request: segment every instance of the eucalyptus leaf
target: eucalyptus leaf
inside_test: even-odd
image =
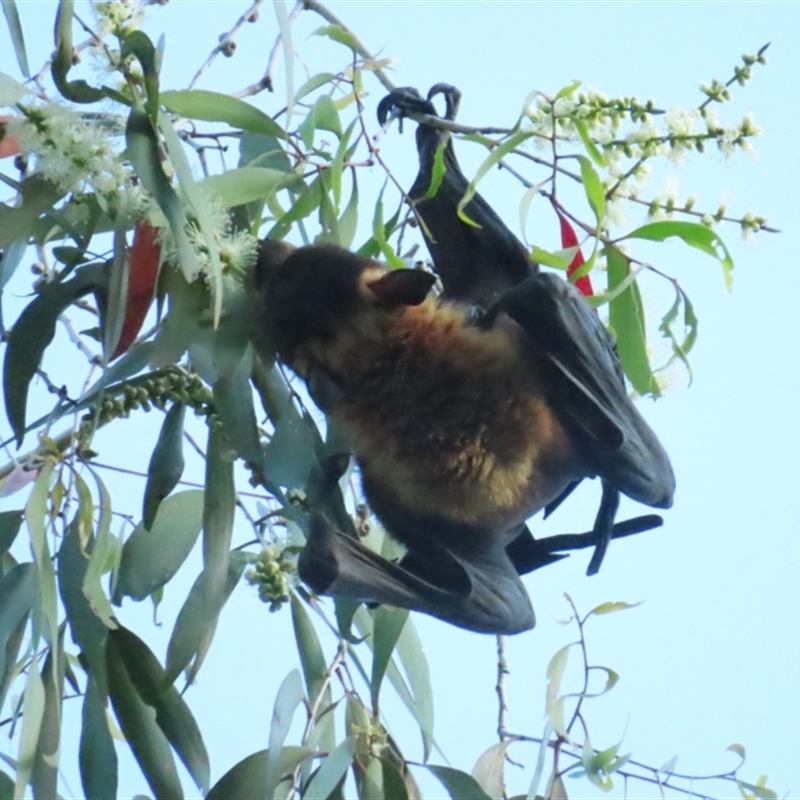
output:
[[[183,473],[185,462],[183,451],[183,442],[185,406],[182,402],[174,402],[166,415],[149,463],[143,502],[142,525],[149,530],[152,526],[161,503],[177,486]]]
[[[189,490],[169,496],[162,502],[155,520],[149,531],[140,523],[124,545],[116,589],[113,600],[119,606],[123,596],[129,596],[140,602],[169,581],[182,565],[195,543],[202,527],[203,501],[203,490]]]
[[[90,677],[87,684],[82,710],[79,752],[79,766],[83,791],[87,800],[114,800],[117,796],[118,774],[118,761],[115,747],[110,732],[102,695],[95,681]]]
[[[265,780],[270,751],[262,750],[248,756],[233,767],[214,785],[206,796],[205,800],[272,800],[268,794]],[[310,748],[294,746],[284,746],[280,751],[278,758],[278,773],[282,775],[290,773],[305,760],[315,754]]]

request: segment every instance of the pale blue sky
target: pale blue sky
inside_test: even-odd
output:
[[[800,717],[798,602],[800,523],[797,519],[800,367],[797,157],[800,4],[796,3],[336,2],[329,4],[373,51],[398,58],[392,79],[424,89],[440,80],[457,84],[464,94],[460,118],[465,124],[512,125],[529,90],[553,93],[576,78],[611,95],[651,96],[661,107],[698,105],[698,82],[728,78],[740,55],[771,41],[768,67],[758,69],[748,88],[732,87],[736,99],[721,114],[732,123],[751,111],[764,130],[755,156],[689,158],[674,180],[712,210],[723,197],[735,217],[752,208],[784,232],[743,242],[736,226],[719,228],[736,262],[734,292],[727,295],[718,265],[675,244],[661,249],[659,266],[679,278],[700,317],[700,338],[691,359],[696,378],[691,388],[676,384],[661,401],[641,406],[671,455],[678,482],[677,500],[662,529],[613,545],[598,577],[584,577],[588,555],[579,555],[525,579],[539,618],[536,630],[509,640],[510,729],[522,733],[541,734],[546,665],[552,653],[573,637],[552,619],[568,614],[561,593],[568,591],[583,611],[604,600],[646,601],[635,610],[598,620],[590,629],[592,657],[622,674],[616,689],[588,710],[593,742],[605,748],[625,736],[623,750],[656,767],[677,753],[679,772],[721,773],[736,763],[726,746],[740,741],[748,750],[745,780],[766,772],[775,791],[800,797],[797,721]],[[248,753],[266,746],[274,692],[296,659],[288,612],[271,616],[250,587],[240,586],[228,606],[198,684],[187,696],[211,752],[214,781]],[[496,741],[495,641],[417,615],[435,689],[438,742],[453,765],[469,771],[480,753]],[[150,11],[150,33],[167,33],[163,88],[181,88],[247,3],[176,0]],[[258,23],[242,29],[235,58],[218,60],[199,87],[227,91],[239,89],[260,77],[277,29],[269,5]],[[49,55],[55,3],[18,0],[33,69]],[[294,36],[312,72],[338,69],[344,58],[331,43],[305,39],[322,21],[310,14],[301,18]],[[588,485],[538,532],[584,531],[592,520],[600,487]],[[148,608],[123,607],[122,615],[163,655],[180,592],[167,590],[162,629],[152,631]],[[506,176],[490,175],[481,191],[513,229],[517,229],[521,187]],[[411,124],[402,138],[394,129],[384,142],[384,156],[407,187],[416,171]],[[152,444],[138,432],[124,457],[103,459],[146,466]],[[0,24],[0,70],[18,75],[5,28]],[[416,731],[410,726],[396,730],[410,757],[419,757]],[[280,84],[275,95],[261,94],[252,101],[271,114],[283,104]],[[124,771],[123,792],[148,791],[134,768]],[[526,791],[531,772],[509,770],[511,791]],[[463,145],[458,149],[468,173],[480,158]],[[532,766],[533,751],[519,745],[514,757]],[[383,91],[374,83],[368,102],[375,106]],[[78,742],[66,742],[65,759],[73,758]],[[630,796],[656,796],[649,791],[630,786]],[[403,710],[390,708],[389,720],[405,720]],[[141,485],[136,482],[131,505],[136,508]],[[70,786],[79,795],[79,781],[72,771]],[[629,503],[623,513],[641,513]]]

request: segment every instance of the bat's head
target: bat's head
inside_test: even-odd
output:
[[[335,246],[317,245],[294,249],[290,245],[266,241],[261,244],[256,270],[256,284],[259,294],[259,321],[279,358],[304,374],[303,364],[312,358],[330,367],[324,355],[343,340],[366,339],[379,334],[382,322],[389,320],[403,307],[417,305],[425,299],[435,279],[428,273],[410,269],[390,270],[377,262]]]

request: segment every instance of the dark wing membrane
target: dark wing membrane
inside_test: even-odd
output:
[[[435,268],[442,280],[444,298],[488,307],[501,293],[523,281],[536,270],[524,246],[505,225],[480,194],[476,193],[466,207],[464,212],[474,225],[465,222],[457,215],[457,209],[469,186],[457,160],[449,132],[424,124],[418,124],[416,139],[419,158],[419,172],[408,194],[426,226],[425,237]],[[379,106],[379,118],[383,123],[391,110],[437,115],[431,100],[424,100],[414,88],[395,89]],[[426,198],[431,183],[437,150],[443,145],[445,172],[435,196]],[[444,93],[448,107],[447,119],[454,117],[457,100],[455,88],[436,85],[428,95]]]
[[[587,460],[587,467],[633,499],[651,506],[665,508],[671,506],[675,485],[674,475],[667,455],[656,436],[629,399],[611,337],[577,289],[556,275],[543,273],[533,276],[504,295],[487,315],[491,320],[502,310],[522,327],[535,350],[544,354],[561,378],[545,381],[548,402],[571,433],[577,446]]]

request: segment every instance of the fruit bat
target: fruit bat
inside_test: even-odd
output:
[[[312,515],[308,541],[298,564],[301,577],[314,591],[418,610],[473,631],[513,634],[534,626],[534,614],[520,575],[558,560],[566,550],[596,546],[590,569],[598,567],[608,541],[662,524],[655,514],[613,524],[620,491],[655,508],[670,506],[674,489],[672,470],[660,443],[628,399],[612,340],[577,290],[562,279],[536,271],[524,248],[477,193],[465,210],[479,228],[461,222],[455,210],[467,186],[447,135],[433,126],[420,124],[417,136],[421,172],[411,190],[444,290],[438,301],[429,294],[435,277],[421,270],[390,270],[371,260],[328,245],[294,249],[283,243],[262,241],[256,270],[259,338],[305,381],[313,400],[350,433],[368,504],[389,533],[408,549],[399,562],[390,562],[334,528],[321,514]],[[540,509],[552,509],[582,478],[599,475],[603,478],[603,498],[593,531],[534,540],[524,521]],[[436,113],[414,90],[396,90],[378,109],[383,121],[390,109]],[[436,152],[442,146],[446,170],[436,196],[426,198]],[[458,94],[446,87],[447,116],[455,115]],[[340,475],[334,463],[330,477],[332,487]]]

